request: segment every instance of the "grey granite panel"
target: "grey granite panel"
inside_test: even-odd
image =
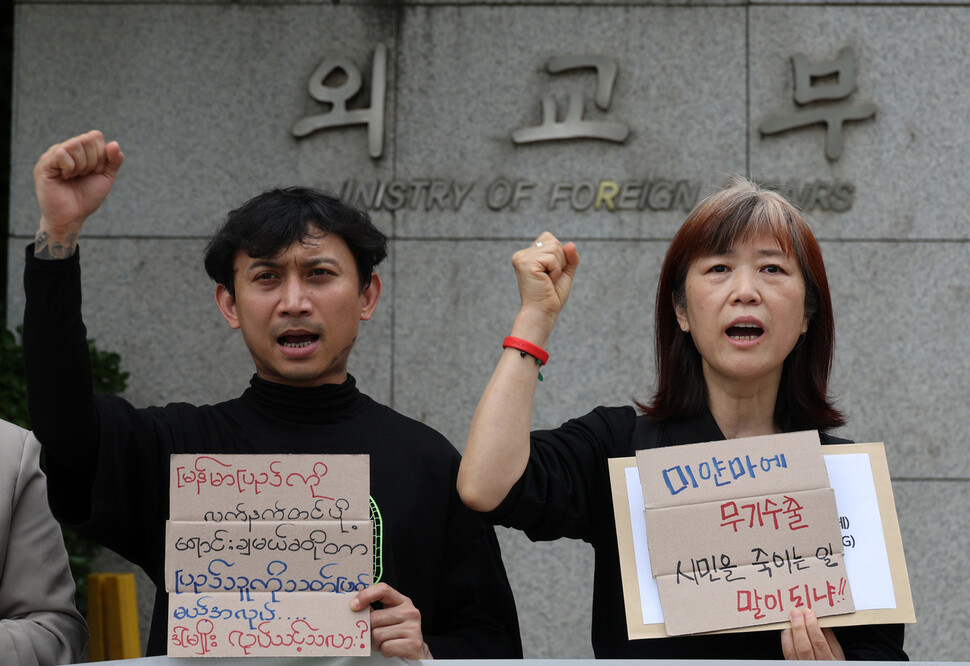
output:
[[[856,441],[885,441],[892,475],[896,478],[970,478],[970,437],[967,433],[967,379],[970,375],[970,356],[966,352],[970,287],[965,270],[970,264],[970,243],[823,243],[836,316],[837,334],[836,362],[833,375],[833,390],[851,419],[842,433]]]
[[[94,4],[103,5],[129,5],[136,4],[129,0],[14,0],[14,5],[43,5],[47,4],[70,5],[90,5]],[[178,4],[216,4],[233,2],[233,0],[178,0]],[[173,4],[172,0],[138,0],[138,4]]]
[[[970,477],[970,449],[961,415],[966,413],[965,379],[970,375],[970,357],[962,353],[970,292],[961,266],[970,265],[970,245],[963,243],[827,243],[823,244],[836,316],[837,343],[831,390],[850,421],[840,433],[857,441],[886,441],[892,474],[897,477]],[[501,339],[507,334],[519,302],[509,257],[523,242],[444,241],[398,241],[396,245],[395,403],[399,408],[438,427],[460,447],[477,400],[500,353]],[[656,281],[666,242],[607,242],[590,240],[579,243],[581,261],[573,292],[550,343],[551,359],[537,393],[534,427],[551,427],[598,404],[631,404],[631,398],[647,398],[654,378],[652,327]],[[419,393],[406,388],[414,385],[427,387]]]
[[[948,0],[841,0],[836,4],[847,6],[864,6],[868,5],[893,6],[905,6],[909,7],[941,5],[954,6],[966,6],[965,2],[952,2]],[[828,0],[798,0],[794,2],[790,0],[748,0],[747,4],[751,6],[770,6],[789,5],[820,6],[835,4]]]
[[[476,403],[501,352],[501,340],[507,335],[518,306],[518,293],[509,258],[524,243],[493,241],[396,241],[394,405],[401,411],[435,426],[462,449]],[[652,383],[652,309],[662,243],[630,243],[590,241],[580,244],[581,261],[572,294],[549,345],[551,360],[543,369],[544,380],[538,387],[533,427],[553,427],[600,404],[626,404]],[[526,658],[576,658],[593,656],[589,639],[593,553],[588,544],[563,540],[535,545],[519,532],[500,530],[503,553],[518,605]]]
[[[581,541],[562,539],[551,542],[532,542],[521,531],[498,527],[497,531],[506,568],[516,601],[525,659],[544,659],[593,658],[590,636],[594,559],[594,552],[590,545]]]
[[[963,173],[970,169],[970,134],[966,120],[970,112],[970,98],[965,69],[970,53],[965,37],[970,27],[970,16],[965,7],[903,7],[802,6],[750,8],[751,169],[753,176],[797,183],[851,183],[855,188],[852,209],[841,213],[817,209],[811,211],[819,236],[834,238],[969,238],[970,230]],[[769,118],[795,111],[792,56],[801,52],[812,64],[832,61],[844,46],[855,49],[855,90],[845,101],[854,106],[871,103],[878,107],[874,119],[847,122],[844,126],[844,152],[838,160],[827,160],[823,147],[826,133],[821,124],[761,138],[758,127]],[[826,106],[825,101],[805,106]]]
[[[396,241],[394,399],[396,408],[441,430],[458,448],[463,448],[472,413],[493,369],[518,308],[518,292],[509,257],[525,243],[514,241],[400,241]],[[532,423],[537,428],[553,427],[600,404],[632,404],[632,397],[642,397],[653,384],[653,297],[665,243],[588,241],[579,244],[581,259],[572,293],[549,344],[550,360],[543,370],[544,381],[539,384]]]
[[[369,159],[364,125],[321,131],[298,141],[290,135],[293,124],[303,116],[323,112],[327,107],[311,98],[307,88],[312,73],[325,57],[345,56],[364,72],[364,89],[369,91],[372,54],[381,42],[394,54],[397,17],[394,9],[376,7],[192,5],[27,5],[17,8],[11,228],[19,234],[31,234],[37,221],[30,177],[36,158],[51,144],[95,127],[120,142],[127,158],[115,192],[103,210],[97,233],[111,235],[207,235],[228,209],[269,186],[298,183],[321,186],[345,178],[387,178],[393,159],[393,117],[389,115],[383,160]],[[394,107],[394,87],[388,85],[388,108]],[[379,222],[389,228],[390,217],[382,214]],[[104,45],[90,56],[92,44]]]
[[[740,8],[474,6],[406,8],[402,24],[397,118],[397,179],[431,179],[474,185],[459,211],[423,206],[399,210],[395,232],[406,237],[517,237],[537,235],[545,226],[570,237],[662,237],[671,235],[699,191],[729,172],[743,172],[745,127],[744,10]],[[571,88],[585,101],[585,118],[628,125],[631,132],[623,145],[593,138],[513,144],[513,132],[541,124],[543,95],[552,95],[562,121]],[[550,74],[545,67],[553,57],[599,55],[616,63],[618,72],[607,111],[592,104],[597,77],[592,69]],[[670,210],[636,210],[644,181],[684,182],[687,203]],[[533,182],[534,188],[520,205],[491,210],[486,204],[487,188],[500,179]],[[596,192],[604,179],[627,184],[631,210],[611,210],[586,195],[585,182]],[[553,182],[569,183],[567,200],[547,209]],[[669,208],[671,197],[656,196],[654,208]],[[568,200],[569,193],[576,194],[575,207]]]
[[[524,244],[516,241],[396,241],[394,403],[398,409],[439,429],[462,449],[472,413],[498,357],[518,306],[518,293],[509,257]],[[552,355],[538,390],[533,418],[534,427],[553,427],[600,404],[630,404],[630,397],[652,382],[652,307],[661,243],[581,242],[581,261],[572,294],[548,348]],[[592,550],[588,544],[565,541],[535,545],[519,532],[500,530],[505,560],[517,602],[526,658],[585,658],[593,656],[589,638],[592,591]]]
[[[100,348],[120,353],[123,369],[131,373],[125,397],[138,407],[181,401],[199,404],[212,403],[238,396],[247,387],[254,372],[253,363],[238,331],[230,329],[221,316],[213,299],[214,287],[202,268],[203,241],[173,240],[81,239],[83,312],[89,335]],[[391,358],[386,352],[390,345],[392,286],[386,285],[384,300],[370,322],[362,322],[360,336],[348,368],[361,389],[380,402],[389,401]],[[22,321],[23,304],[22,273],[24,240],[13,238],[10,251],[9,316],[11,326]]]
[[[956,562],[946,561],[942,553],[923,564],[945,541],[960,510],[942,513],[960,504],[969,461],[962,417],[966,410],[960,389],[967,374],[966,359],[952,352],[965,346],[958,337],[966,313],[949,305],[967,302],[962,274],[951,267],[968,264],[967,244],[824,243],[837,320],[838,353],[835,374],[838,393],[852,420],[843,433],[862,441],[886,440],[892,475],[909,479],[930,476],[962,478],[963,482],[896,481],[897,497],[920,624],[910,629],[908,643],[913,659],[965,659],[957,630],[966,619],[965,594],[950,596],[927,616],[927,607],[957,573],[966,549],[956,545]],[[488,378],[517,307],[517,292],[508,257],[522,243],[491,241],[397,241],[396,246],[395,404],[399,409],[438,427],[461,448],[473,408]],[[572,295],[549,346],[552,356],[537,393],[534,427],[551,427],[598,404],[629,404],[631,395],[642,397],[652,382],[652,314],[656,276],[666,243],[584,241],[580,246],[582,259]],[[587,656],[591,554],[584,545],[564,541],[553,544],[532,544],[522,535],[501,530],[503,549],[521,612],[527,658]],[[932,511],[913,508],[909,500],[926,488],[954,489],[946,505],[933,494],[921,499]],[[575,644],[576,633],[582,632],[583,644]],[[937,444],[926,446],[927,435]]]
[[[893,487],[910,582],[917,614],[917,624],[907,626],[905,647],[912,661],[954,661],[967,659],[967,649],[960,639],[970,618],[970,612],[961,601],[970,596],[970,578],[964,575],[970,544],[970,534],[963,523],[970,483],[965,480],[958,482],[926,481],[895,481]],[[532,543],[520,531],[497,528],[505,563],[518,603],[526,658],[592,658],[589,640],[593,557],[588,545],[568,540]],[[134,571],[137,578],[143,644],[146,639],[154,588],[142,572]],[[99,570],[126,571],[132,567],[106,550],[94,564]],[[564,588],[567,592],[558,599],[549,599],[548,595]],[[546,599],[548,603],[535,603],[533,599]]]
[[[967,638],[967,627],[970,622],[970,578],[966,573],[970,563],[970,532],[967,528],[968,495],[970,491],[970,480],[965,478],[958,482],[925,481],[895,481],[893,487],[918,623],[906,627],[906,651],[913,661],[967,661],[970,654]]]
[[[177,4],[181,5],[196,4],[202,5],[225,4],[254,5],[258,6],[275,5],[327,5],[350,4],[394,6],[400,4],[397,0],[174,0],[137,0],[137,4],[144,5],[168,5]],[[121,4],[131,5],[135,3],[131,0],[13,0],[17,5],[46,4],[98,4],[102,5]]]
[[[689,6],[693,7],[707,6],[742,5],[748,4],[748,0],[605,0],[489,0],[485,2],[481,0],[421,0],[414,2],[406,2],[405,5],[425,5],[429,6],[442,5],[469,5],[502,6],[507,7],[521,5],[561,5],[590,6],[607,5],[613,7],[675,6]]]
[[[9,324],[20,321],[22,253],[38,217],[29,173],[37,157],[50,143],[95,126],[121,141],[128,158],[118,185],[82,240],[86,322],[99,347],[118,351],[132,376],[126,397],[138,406],[178,400],[209,402],[234,397],[247,385],[253,366],[241,338],[221,320],[200,261],[204,239],[230,208],[273,184],[426,183],[422,203],[374,213],[379,225],[397,235],[382,273],[386,290],[374,320],[365,324],[350,366],[364,392],[432,425],[462,448],[469,420],[516,312],[518,298],[509,256],[545,228],[579,241],[582,260],[573,293],[550,344],[552,358],[537,392],[534,427],[552,427],[599,404],[625,404],[648,396],[654,379],[652,329],[655,284],[666,241],[686,215],[682,205],[663,211],[663,183],[685,182],[698,197],[735,171],[794,184],[852,184],[853,206],[843,213],[814,207],[807,216],[823,244],[836,311],[838,342],[832,388],[851,419],[840,435],[886,444],[920,624],[908,629],[908,651],[917,660],[967,659],[966,495],[970,468],[966,393],[970,247],[963,175],[970,166],[970,94],[965,83],[970,16],[965,7],[859,1],[840,3],[691,3],[527,3],[236,2],[106,2],[18,3],[11,219]],[[531,544],[521,533],[499,530],[520,612],[527,658],[588,658],[593,553],[582,543]],[[324,110],[306,91],[310,75],[325,56],[346,56],[368,76],[372,55],[379,42],[388,45],[387,131],[381,160],[368,158],[364,127],[323,131],[298,141],[289,134],[295,119]],[[823,151],[824,131],[816,126],[762,138],[757,128],[769,117],[794,111],[791,55],[803,52],[812,63],[830,60],[845,46],[854,47],[857,73],[851,104],[875,103],[876,119],[847,123],[843,156],[829,161]],[[541,95],[553,93],[562,114],[571,85],[584,91],[587,118],[628,123],[632,133],[623,146],[591,139],[514,146],[512,132],[539,123]],[[658,188],[655,205],[642,210],[573,210],[569,202],[546,208],[553,182],[593,185],[612,180],[639,194],[645,181]],[[587,54],[614,57],[619,69],[609,109],[597,109],[590,100],[596,79],[591,71],[552,75],[544,67],[552,57]],[[485,188],[500,177],[536,184],[519,208],[492,211],[484,202]],[[450,184],[474,185],[458,211],[449,210]],[[95,57],[84,57],[91,42],[105,45]],[[440,186],[443,198],[437,207],[426,196]]]

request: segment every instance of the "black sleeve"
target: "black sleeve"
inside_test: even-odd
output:
[[[908,655],[903,651],[904,633],[904,625],[900,624],[890,625],[863,625],[834,628],[834,632],[842,647],[847,660],[860,661],[908,661]]]
[[[81,314],[81,277],[79,253],[63,260],[43,260],[33,257],[33,245],[27,247],[24,281],[26,300],[24,319],[24,352],[31,427],[44,450],[50,508],[57,519],[147,569],[152,552],[160,552],[159,540],[165,535],[158,525],[167,515],[166,491],[167,467],[165,422],[157,410],[137,410],[121,398],[94,395],[91,361]]]
[[[451,487],[448,514],[446,557],[442,561],[444,567],[439,580],[434,625],[426,628],[425,640],[433,656],[438,659],[472,658],[522,659],[522,649],[516,609],[511,589],[501,557],[500,548],[494,531],[481,517],[465,507],[459,499],[456,488],[458,460],[456,455],[451,468]]]
[[[89,504],[83,500],[90,497],[95,472],[100,430],[98,413],[95,406],[91,362],[86,340],[86,330],[81,317],[81,287],[79,251],[69,258],[58,260],[41,260],[34,257],[32,244],[27,247],[24,280],[26,299],[23,340],[29,411],[32,429],[45,450],[45,466],[48,474],[52,508],[59,519],[71,523],[80,522],[89,513]]]
[[[563,537],[591,540],[593,525],[602,518],[603,502],[611,504],[612,493],[609,485],[608,458],[633,455],[632,435],[637,415],[632,407],[611,408],[598,407],[587,415],[571,420],[554,430],[536,431],[531,434],[530,459],[522,476],[497,508],[486,515],[491,522],[522,530],[533,540],[552,540]]]

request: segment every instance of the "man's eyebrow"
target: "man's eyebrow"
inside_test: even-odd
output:
[[[335,257],[327,255],[322,255],[324,256],[312,257],[304,263],[308,265],[327,264],[333,265],[339,267],[342,263]]]
[[[248,271],[253,271],[267,268],[272,269],[278,269],[283,263],[271,258],[257,257],[255,258],[251,258],[250,262],[243,266],[243,270]]]
[[[266,268],[273,269],[277,269],[289,262],[282,261],[274,257],[260,257],[252,259],[254,260],[245,267],[249,271]],[[307,260],[301,262],[301,266],[308,267],[323,265],[331,265],[339,268],[342,264],[337,258],[329,255],[321,255],[308,258]]]

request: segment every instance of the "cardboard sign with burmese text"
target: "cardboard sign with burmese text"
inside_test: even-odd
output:
[[[172,455],[170,482],[170,516],[166,532],[165,581],[169,594],[168,655],[191,657],[370,656],[369,611],[351,612],[349,594],[372,583],[374,538],[369,501],[369,455],[227,455]]]
[[[830,486],[817,433],[812,431],[643,450],[635,454],[644,497],[644,513],[652,572],[657,582],[667,635],[676,635],[713,631],[785,621],[794,608],[811,609],[818,617],[852,612],[854,607],[843,560],[843,546],[835,495]]]

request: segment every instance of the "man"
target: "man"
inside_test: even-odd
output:
[[[239,398],[211,406],[174,405],[138,410],[119,398],[93,395],[85,331],[80,315],[80,273],[77,240],[84,223],[108,195],[124,158],[117,142],[106,143],[100,132],[92,131],[51,147],[39,160],[33,174],[42,217],[34,244],[26,249],[24,341],[31,422],[47,453],[50,500],[56,516],[143,567],[158,588],[148,654],[165,653],[167,596],[164,592],[164,522],[167,517],[169,456],[174,453],[369,453],[371,458],[371,494],[380,515],[384,542],[375,566],[383,581],[355,594],[348,602],[355,611],[371,604],[372,644],[384,655],[414,659],[473,657],[520,657],[521,648],[514,604],[493,531],[460,504],[455,488],[459,455],[440,434],[360,394],[346,368],[360,323],[373,315],[381,293],[381,280],[372,270],[386,255],[386,240],[365,215],[314,189],[294,188],[265,192],[231,213],[206,250],[206,269],[217,282],[215,300],[229,326],[240,330],[257,369],[249,387]]]

